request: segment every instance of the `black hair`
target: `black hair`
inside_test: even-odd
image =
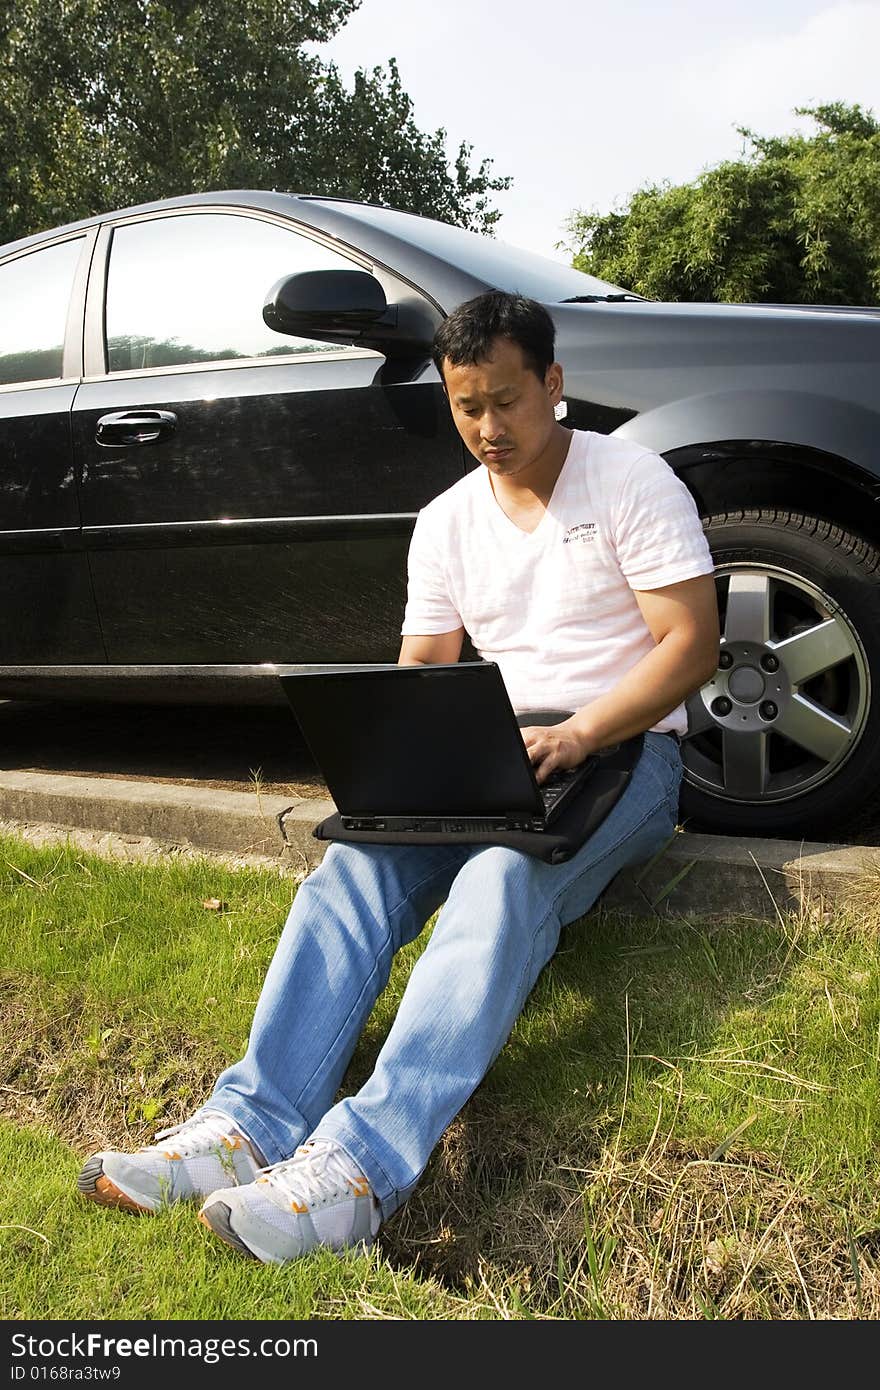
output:
[[[468,365],[484,360],[489,356],[493,341],[500,337],[509,339],[520,347],[527,365],[543,381],[547,370],[554,360],[555,338],[555,325],[547,309],[538,302],[520,295],[499,290],[491,290],[467,301],[454,309],[436,331],[432,345],[432,357],[442,380],[444,359],[455,365]]]

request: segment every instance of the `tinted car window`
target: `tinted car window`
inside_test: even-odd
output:
[[[65,327],[73,279],[83,243],[81,236],[62,243],[30,253],[0,266],[0,385],[61,378]]]
[[[235,215],[207,213],[152,219],[115,228],[112,241],[107,290],[106,324],[108,367],[111,372],[220,360],[263,357],[302,351],[324,352],[338,350],[333,344],[279,335],[265,325],[260,314],[267,292],[281,276],[313,269],[352,269],[352,262],[305,237],[271,223]]]

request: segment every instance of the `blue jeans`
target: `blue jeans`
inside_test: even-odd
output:
[[[649,859],[668,839],[677,822],[681,759],[675,739],[650,732],[624,795],[573,858],[556,866],[503,847],[330,845],[321,864],[300,884],[261,991],[245,1056],[222,1073],[206,1107],[226,1112],[256,1144],[269,1164],[285,1159],[308,1137],[335,1138],[364,1171],[387,1219],[412,1191],[442,1133],[478,1085],[506,1041],[543,967],[554,954],[562,927],[585,914],[621,867]],[[333,1104],[345,1071],[373,1006],[388,980],[395,951],[416,938],[439,905],[443,905],[428,944],[414,966],[392,1026],[378,1056],[373,1073],[357,1093]]]

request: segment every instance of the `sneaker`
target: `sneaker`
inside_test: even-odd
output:
[[[245,1186],[216,1191],[207,1198],[199,1213],[199,1219],[231,1246],[264,1262],[279,1264],[298,1258],[320,1245],[335,1250],[372,1244],[380,1224],[380,1210],[368,1182],[336,1141],[315,1139],[298,1148],[292,1158],[266,1168],[253,1182]]]
[[[78,1189],[83,1196],[98,1203],[135,1212],[156,1212],[160,1207],[182,1200],[202,1200],[222,1184],[250,1183],[263,1166],[262,1158],[229,1118],[217,1112],[208,1112],[156,1134],[156,1141],[173,1139],[172,1143],[156,1143],[131,1154],[109,1151],[98,1152],[86,1162],[78,1177]]]

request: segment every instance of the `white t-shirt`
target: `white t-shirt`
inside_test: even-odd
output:
[[[573,431],[570,447],[543,518],[530,534],[511,522],[494,497],[488,470],[481,464],[419,511],[409,550],[408,591],[402,634],[433,635],[465,628],[480,656],[498,664],[514,710],[577,709],[609,690],[655,645],[632,591],[655,589],[714,571],[712,559],[692,496],[662,457],[638,444],[590,432]],[[688,723],[682,704],[653,726],[657,730],[684,733]]]

